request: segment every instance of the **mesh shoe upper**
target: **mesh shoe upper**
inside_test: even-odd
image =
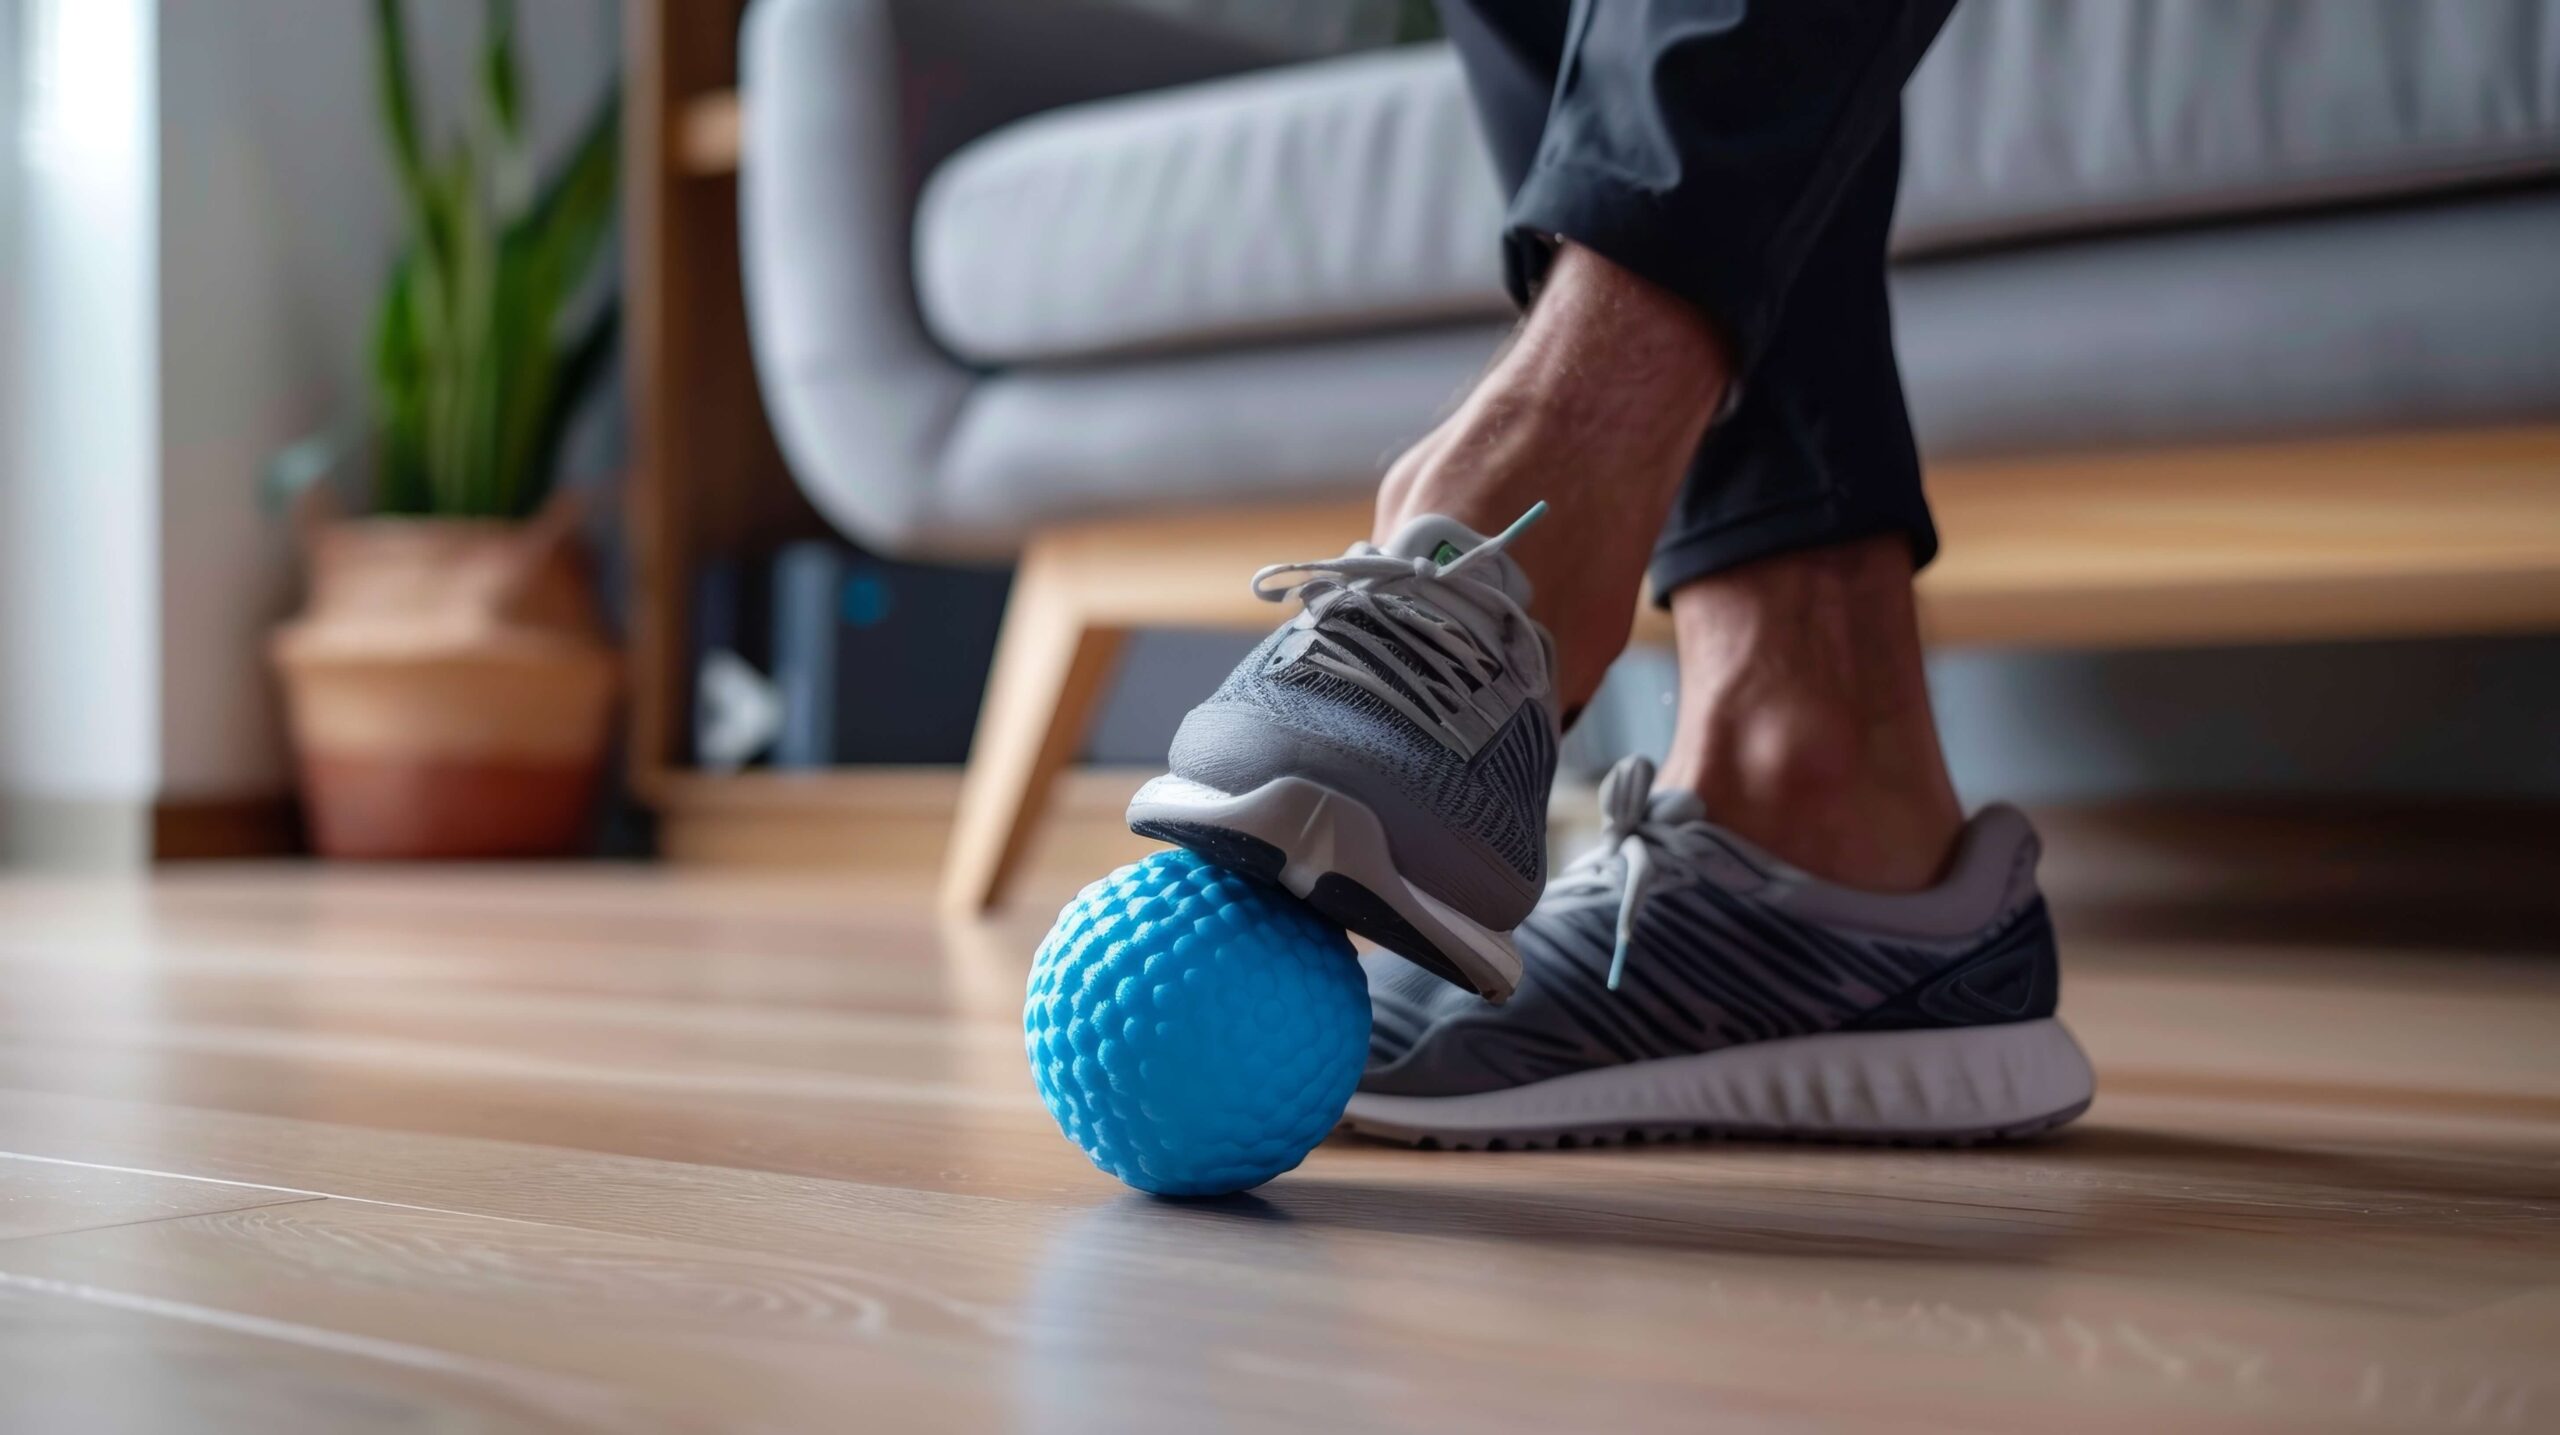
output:
[[[1446,518],[1427,516],[1411,523],[1383,548],[1360,543],[1341,559],[1265,571],[1300,579],[1278,590],[1256,582],[1264,597],[1300,597],[1302,612],[1265,640],[1181,726],[1169,757],[1174,774],[1239,794],[1281,776],[1309,777],[1359,800],[1380,816],[1404,876],[1488,926],[1507,929],[1526,914],[1544,884],[1545,804],[1556,761],[1551,639],[1524,611],[1530,585],[1499,545]]]
[[[1891,896],[1848,891],[1803,874],[1705,822],[1693,795],[1645,794],[1652,767],[1641,758],[1622,763],[1610,781],[1633,792],[1633,811],[1614,814],[1603,846],[1567,870],[1516,933],[1525,975],[1509,1003],[1497,1009],[1393,961],[1365,958],[1373,1001],[1372,1052],[1363,1092],[1444,1097],[1507,1089],[1589,1068],[1705,1052],[1739,1044],[1848,1028],[1969,1025],[2051,1015],[2057,986],[2052,927],[2033,880],[2037,841],[2021,813],[1991,807],[1970,822],[1949,877],[1927,892]],[[1616,990],[1608,982],[1624,930],[1624,966]],[[1628,903],[1631,875],[1641,888]]]

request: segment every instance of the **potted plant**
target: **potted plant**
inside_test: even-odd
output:
[[[581,840],[609,742],[619,667],[600,620],[571,505],[553,491],[563,437],[575,410],[607,366],[616,344],[617,308],[602,275],[616,187],[618,102],[609,94],[555,174],[538,180],[529,154],[511,3],[488,0],[470,119],[461,136],[432,156],[417,121],[401,0],[376,0],[381,121],[404,202],[405,242],[385,284],[372,344],[370,415],[359,440],[311,439],[280,456],[270,479],[284,490],[304,490],[309,603],[274,639],[310,834],[322,855],[352,857],[488,857],[567,852]],[[320,516],[321,485],[347,449],[369,453],[372,485],[365,517]]]

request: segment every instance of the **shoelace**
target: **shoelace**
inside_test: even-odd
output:
[[[1519,635],[1536,631],[1523,608],[1497,583],[1470,584],[1462,602],[1438,605],[1461,612],[1493,605],[1500,620],[1500,634],[1481,634],[1417,606],[1392,591],[1402,587],[1441,587],[1502,551],[1547,513],[1548,504],[1540,500],[1500,533],[1442,565],[1427,556],[1408,557],[1385,553],[1364,542],[1335,558],[1269,565],[1256,572],[1251,585],[1255,597],[1275,604],[1296,596],[1305,607],[1300,622],[1312,625],[1337,605],[1350,601],[1418,649],[1451,666],[1474,661],[1476,656],[1453,644],[1451,629],[1460,629],[1478,648],[1506,648],[1504,656],[1518,666],[1518,654],[1507,649]],[[1457,702],[1443,675],[1443,701]]]
[[[1560,891],[1600,892],[1619,879],[1612,864],[1624,864],[1612,957],[1606,983],[1613,993],[1620,987],[1638,917],[1657,874],[1656,849],[1674,847],[1680,825],[1652,821],[1650,799],[1657,768],[1649,758],[1639,754],[1620,759],[1605,776],[1599,790],[1603,822],[1601,845],[1558,874],[1555,885]]]

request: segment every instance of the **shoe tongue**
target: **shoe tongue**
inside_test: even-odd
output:
[[[1487,542],[1487,538],[1454,519],[1436,514],[1421,514],[1407,521],[1379,550],[1387,554],[1409,558],[1421,557],[1444,566]],[[1496,553],[1487,560],[1471,566],[1464,576],[1477,578],[1501,590],[1524,607],[1531,601],[1532,587],[1525,573],[1507,553]]]

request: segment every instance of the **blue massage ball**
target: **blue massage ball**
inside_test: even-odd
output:
[[[1364,1069],[1370,1029],[1369,995],[1352,947],[1342,930],[1278,887],[1230,872],[1187,851],[1157,852],[1092,884],[1068,904],[1035,955],[1024,1010],[1026,1048],[1040,1096],[1066,1136],[1104,1170],[1139,1190],[1166,1196],[1218,1195],[1249,1189],[1297,1166],[1338,1122]]]

